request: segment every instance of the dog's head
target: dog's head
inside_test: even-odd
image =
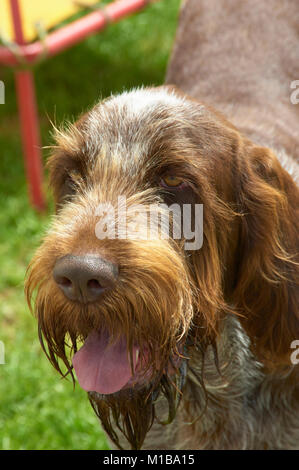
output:
[[[38,318],[41,341],[50,361],[62,374],[61,359],[71,376],[74,368],[81,386],[89,392],[92,403],[110,437],[119,445],[113,426],[115,420],[135,449],[140,447],[155,416],[155,401],[160,392],[167,398],[169,405],[169,421],[173,418],[186,373],[186,364],[194,346],[204,351],[208,344],[214,344],[224,315],[234,312],[239,315],[252,340],[253,348],[265,363],[285,363],[296,322],[294,291],[289,285],[294,276],[293,248],[296,234],[291,219],[295,210],[295,195],[293,183],[270,151],[257,147],[246,139],[222,116],[208,107],[190,99],[171,87],[137,90],[104,100],[66,130],[56,132],[57,145],[49,161],[50,181],[58,211],[51,227],[29,268],[26,287],[29,303],[36,289],[35,310]]]

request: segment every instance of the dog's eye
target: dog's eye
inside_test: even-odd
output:
[[[161,178],[160,183],[160,185],[166,188],[169,188],[180,189],[186,185],[186,184],[182,178],[174,176],[175,175],[166,175],[165,177]]]

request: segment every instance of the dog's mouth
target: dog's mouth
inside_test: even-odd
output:
[[[110,344],[110,337],[107,331],[103,330],[99,332],[92,331],[88,336],[80,350],[76,352],[73,358],[73,365],[79,384],[85,391],[94,392],[105,395],[110,395],[124,389],[139,387],[143,385],[147,382],[157,373],[152,365],[149,365],[149,355],[144,348],[141,354],[139,347],[135,345],[129,354],[125,336],[121,336],[118,340]],[[174,373],[180,362],[180,355],[175,355],[171,359],[166,368],[168,373]]]

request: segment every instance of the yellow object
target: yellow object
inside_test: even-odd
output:
[[[64,20],[78,12],[82,8],[82,4],[88,6],[99,2],[99,0],[83,0],[79,1],[71,0],[19,0],[20,11],[21,13],[24,38],[27,43],[35,39],[37,35],[36,23],[40,23],[41,27],[46,30],[60,23]],[[10,41],[14,40],[14,36],[12,18],[10,4],[10,0],[0,0],[0,37],[3,36],[3,38]]]

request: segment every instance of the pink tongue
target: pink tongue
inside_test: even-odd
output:
[[[129,359],[127,351],[126,337],[122,337],[116,344],[109,345],[109,336],[107,332],[91,332],[87,338],[83,346],[73,357],[73,364],[77,377],[79,383],[82,388],[87,391],[95,391],[102,394],[111,394],[116,392],[123,388],[132,377],[132,373]],[[138,349],[136,346],[133,350],[133,367],[136,368],[136,353]]]

